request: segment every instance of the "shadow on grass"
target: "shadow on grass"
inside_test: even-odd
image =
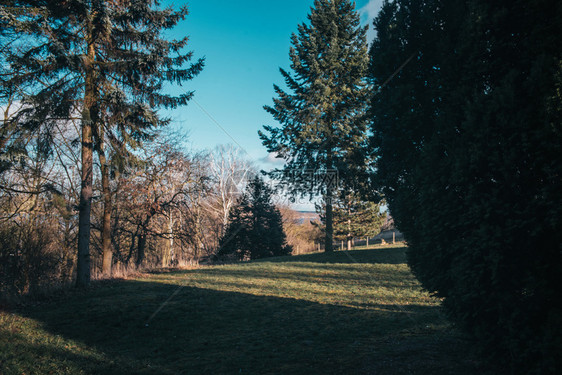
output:
[[[438,308],[425,306],[407,306],[408,311],[373,308],[369,309],[352,308],[293,299],[211,290],[154,282],[124,281],[113,286],[96,289],[86,294],[29,309],[20,314],[42,323],[44,328],[53,338],[39,344],[19,333],[11,332],[12,338],[5,337],[20,346],[15,352],[28,350],[32,353],[31,365],[71,369],[54,373],[78,373],[72,369],[80,369],[85,374],[363,374],[471,374],[476,372],[474,365],[465,359],[464,342],[451,336],[438,317]],[[4,374],[45,373],[50,371],[36,371],[15,355],[3,359]],[[90,352],[86,353],[64,349],[71,342],[86,346]],[[416,337],[413,353],[408,351],[401,342]],[[398,352],[408,363],[387,362]],[[147,325],[150,318],[174,292],[173,297]],[[437,350],[442,350],[439,360],[427,361],[428,356],[435,359]],[[451,351],[451,339],[461,348]],[[432,353],[428,353],[423,344],[429,342]]]

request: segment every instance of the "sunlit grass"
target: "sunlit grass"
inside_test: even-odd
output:
[[[290,298],[323,304],[369,309],[375,309],[382,305],[390,308],[412,304],[423,306],[438,306],[438,301],[423,292],[403,261],[403,249],[384,249],[377,252],[367,251],[353,251],[348,253],[350,257],[341,252],[330,256],[324,254],[304,255],[286,262],[286,258],[277,258],[271,261],[264,261],[210,268],[185,273],[186,279],[178,278],[177,274],[153,276],[149,281],[193,286],[198,288],[284,298]]]
[[[76,292],[62,299],[13,312],[0,312],[0,373],[5,374],[250,374],[331,374],[472,373],[472,364],[458,360],[464,357],[461,340],[452,333],[440,310],[438,301],[422,291],[405,263],[404,247],[325,254],[315,254],[152,275],[134,280],[103,284],[85,293]]]

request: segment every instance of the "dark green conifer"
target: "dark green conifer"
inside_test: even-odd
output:
[[[353,238],[372,237],[379,234],[387,214],[381,212],[381,205],[373,202],[362,200],[357,194],[347,194],[336,201],[334,208],[334,236],[336,240],[346,241],[347,249],[351,249]]]
[[[383,191],[398,228],[404,233],[409,246],[409,265],[429,291],[444,299],[444,306],[454,321],[476,337],[479,348],[498,363],[502,371],[514,374],[553,374],[561,371],[560,351],[562,275],[562,100],[560,94],[562,71],[562,4],[558,1],[432,1],[399,0],[387,1],[375,22],[377,36],[371,48],[371,77],[378,90],[372,101],[372,148],[377,154],[378,170],[375,188]]]
[[[381,203],[377,203],[362,199],[359,194],[347,193],[349,194],[341,194],[334,200],[333,217],[334,240],[339,241],[345,241],[349,251],[351,249],[353,238],[358,238],[373,237],[380,233],[386,217],[386,213],[381,213]],[[325,206],[327,205],[324,204],[315,206],[320,217],[320,223],[315,223],[324,233],[326,223]]]
[[[275,256],[287,255],[291,253],[291,248],[286,242],[286,238],[283,228],[282,216],[272,202],[272,191],[261,178],[255,177],[249,184],[245,192],[229,215],[229,223],[223,236],[220,241],[220,249],[218,255],[235,254],[239,260],[250,259],[257,259]]]

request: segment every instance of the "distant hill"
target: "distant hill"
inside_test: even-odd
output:
[[[297,220],[299,224],[304,224],[308,222],[315,221],[319,221],[320,219],[319,215],[314,211],[297,211],[296,210],[298,219]]]

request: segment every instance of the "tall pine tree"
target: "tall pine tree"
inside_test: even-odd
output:
[[[176,11],[171,8],[161,9],[158,1],[133,0],[97,1],[70,0],[66,1],[42,0],[6,1],[0,8],[0,22],[11,31],[2,33],[0,37],[17,35],[4,59],[9,64],[3,64],[3,87],[14,87],[18,84],[27,88],[24,92],[18,91],[15,99],[24,105],[9,121],[17,130],[16,135],[41,131],[47,137],[55,122],[73,118],[80,118],[82,154],[77,276],[77,286],[87,286],[90,279],[89,249],[90,235],[90,216],[93,186],[93,152],[102,142],[101,133],[118,152],[126,145],[137,145],[149,137],[153,128],[167,124],[167,120],[159,117],[156,111],[161,106],[171,108],[186,104],[192,95],[191,91],[175,97],[162,92],[165,82],[180,84],[191,79],[202,70],[203,60],[189,64],[193,53],[184,51],[188,39],[168,40],[164,34],[187,16],[187,7]]]
[[[264,107],[282,127],[264,126],[265,132],[259,132],[261,140],[268,150],[286,161],[284,168],[270,173],[272,177],[280,181],[292,194],[309,195],[321,194],[326,204],[326,252],[332,251],[333,231],[332,198],[337,187],[333,182],[337,178],[344,183],[353,181],[366,164],[363,148],[366,138],[365,108],[370,90],[366,80],[368,62],[366,38],[366,28],[360,26],[360,17],[350,0],[316,0],[306,23],[299,25],[297,34],[292,34],[290,56],[292,73],[279,69],[290,92],[285,91],[278,86],[274,86],[277,95],[272,106]]]

